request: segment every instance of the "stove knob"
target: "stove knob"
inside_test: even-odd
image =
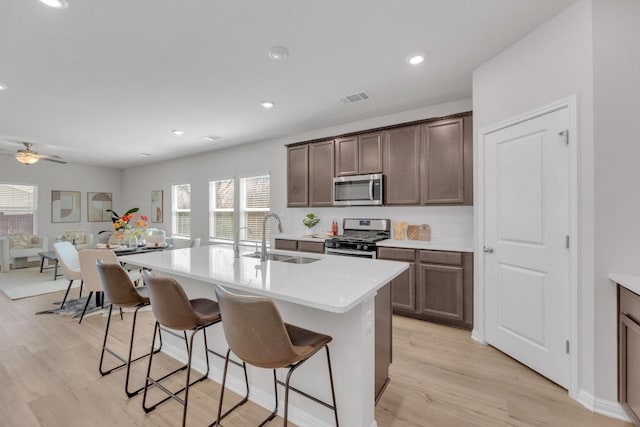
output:
[[[335,244],[334,242],[334,248],[338,248],[340,247],[340,243],[336,242]]]
[[[366,251],[370,248],[369,247],[368,245],[364,245],[362,249]]]
[[[362,250],[362,246],[361,244],[357,244],[356,249],[358,250]]]

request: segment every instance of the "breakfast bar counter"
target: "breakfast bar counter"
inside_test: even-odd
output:
[[[409,267],[406,263],[280,251],[272,252],[292,257],[282,256],[280,261],[271,260],[263,262],[247,253],[235,259],[231,247],[216,245],[119,257],[124,261],[152,269],[154,273],[175,277],[181,284],[190,298],[215,298],[213,285],[221,285],[234,292],[265,296],[273,299],[286,322],[332,336],[331,349],[338,411],[341,425],[369,427],[376,426],[375,413],[376,374],[381,363],[376,356],[379,346],[387,347],[390,355],[390,335],[391,315],[376,299],[376,295],[386,295],[390,306],[390,289],[389,282]],[[326,359],[315,357],[301,367],[294,377],[294,386],[325,401],[330,401],[330,389],[326,371]],[[294,393],[290,397],[290,420],[299,426],[328,426],[334,424],[332,412]],[[273,408],[273,387],[269,371],[250,367],[251,400],[269,410]],[[183,342],[173,336],[163,337],[167,353],[181,361],[187,360]],[[220,354],[227,350],[221,326],[208,328],[209,345]],[[229,388],[239,394],[244,394],[244,383],[241,369],[230,370],[227,384]],[[222,361],[214,359],[210,376],[214,380],[221,383]],[[205,372],[204,358],[194,359],[204,351],[195,348],[193,368]],[[386,328],[388,323],[388,342],[380,343],[376,336],[376,327]],[[298,259],[302,256],[316,259]]]

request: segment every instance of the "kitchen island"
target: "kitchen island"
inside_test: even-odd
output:
[[[230,246],[206,246],[120,257],[123,261],[149,268],[157,274],[175,277],[182,285],[190,298],[215,298],[213,285],[218,284],[238,293],[266,296],[274,300],[286,322],[332,336],[333,340],[330,345],[340,425],[369,427],[376,426],[374,403],[375,399],[376,371],[384,370],[376,357],[376,349],[386,347],[390,353],[390,310],[380,318],[381,309],[376,314],[376,294],[390,294],[388,283],[409,267],[403,263],[280,251],[273,253],[312,257],[318,261],[302,264],[280,261],[269,261],[261,263],[259,259],[246,256],[234,257]],[[330,401],[330,390],[325,357],[314,357],[297,371],[292,380],[292,385],[326,401]],[[332,412],[292,392],[290,396],[290,420],[297,425],[310,426],[334,425]],[[273,388],[270,371],[257,368],[250,368],[251,400],[269,410],[273,408]],[[184,342],[172,336],[165,336],[163,350],[176,359],[186,361]],[[207,329],[209,346],[219,353],[224,353],[227,347],[221,327],[215,326]],[[227,386],[238,394],[244,394],[244,383],[241,369],[230,369]],[[210,378],[221,383],[222,361],[213,357]],[[204,373],[205,367],[202,349],[195,348],[193,368]],[[389,325],[388,342],[376,341],[376,325]]]

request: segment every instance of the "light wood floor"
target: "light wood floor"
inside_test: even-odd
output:
[[[628,426],[628,424],[591,413],[569,398],[565,391],[492,348],[473,343],[468,332],[404,318],[394,317],[394,362],[391,369],[391,383],[377,406],[376,416],[379,427],[532,426],[605,427]],[[34,313],[51,307],[51,302],[61,300],[62,293],[11,301],[0,292],[0,425],[9,427],[134,426],[175,426],[180,424],[182,407],[170,401],[146,416],[141,408],[141,396],[126,399],[123,389],[124,371],[104,377],[100,376],[97,369],[105,318],[99,315],[86,318],[81,325],[57,315],[38,315]],[[190,395],[188,426],[207,425],[213,421],[220,386],[210,380],[195,385]],[[250,402],[224,422],[225,427],[244,427],[258,424],[266,414],[265,410]],[[114,321],[114,347],[124,353],[131,314],[125,314],[125,322]],[[142,351],[148,349],[153,318],[148,311],[139,318],[141,335],[136,345]],[[142,384],[146,362],[137,363],[132,379],[135,384]],[[159,369],[169,369],[177,363],[161,354],[157,360]],[[238,397],[229,393],[229,402]],[[282,425],[280,418],[271,425]]]

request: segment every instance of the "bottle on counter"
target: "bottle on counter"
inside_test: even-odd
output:
[[[338,224],[336,220],[333,220],[332,225],[331,231],[333,236],[337,236],[339,233]]]

